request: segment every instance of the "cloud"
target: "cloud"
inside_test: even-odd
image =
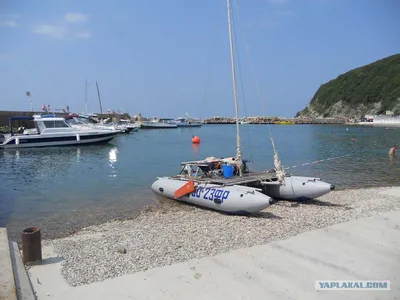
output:
[[[81,13],[67,13],[64,18],[65,18],[66,21],[72,23],[76,23],[83,22],[87,20],[89,16]]]
[[[0,21],[0,26],[11,27],[17,27],[18,25],[18,23],[16,21],[12,20],[8,20],[6,21]]]
[[[6,61],[10,59],[10,56],[6,54],[2,53],[0,53],[0,61]]]
[[[33,33],[55,39],[60,39],[67,40],[71,41],[77,39],[89,39],[91,36],[91,32],[87,29],[83,28],[79,25],[75,25],[74,23],[81,23],[87,20],[89,16],[81,13],[68,13],[64,15],[64,17],[56,24],[58,25],[47,24],[36,26],[33,31]]]
[[[278,4],[282,4],[287,2],[289,0],[267,0],[271,3]]]
[[[288,10],[284,10],[280,9],[282,10],[270,10],[265,13],[258,18],[253,18],[251,22],[246,26],[249,28],[254,28],[273,29],[287,22],[294,16],[295,16],[295,11],[287,9]]]
[[[64,27],[57,26],[51,25],[40,25],[36,27],[34,27],[36,28],[32,31],[36,34],[47,36],[52,38],[59,39],[66,38],[68,33],[68,29]]]
[[[91,36],[91,32],[89,30],[85,30],[80,32],[79,32],[75,34],[76,37],[82,39],[89,39]]]
[[[280,10],[282,11],[278,11],[276,12],[277,16],[290,17],[294,15],[294,11],[290,10]]]

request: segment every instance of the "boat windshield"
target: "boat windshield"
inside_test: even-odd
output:
[[[69,125],[82,124],[82,122],[78,119],[75,117],[72,118],[70,118],[66,119],[66,123],[71,124]]]
[[[91,120],[84,118],[78,118],[78,120],[80,123],[87,124],[91,124],[93,123],[89,121]]]
[[[48,120],[47,121],[43,121],[43,125],[44,124],[46,128],[67,128],[69,127],[68,124],[61,120],[56,120],[52,121]]]

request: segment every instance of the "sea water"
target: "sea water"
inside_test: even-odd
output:
[[[199,128],[189,128],[141,130],[133,133],[119,135],[107,145],[9,150],[0,150],[0,226],[12,226],[18,229],[29,224],[37,224],[41,219],[61,214],[65,217],[81,211],[84,219],[94,211],[103,210],[102,219],[118,216],[118,210],[128,210],[130,214],[156,202],[150,187],[157,176],[174,175],[180,172],[180,162],[203,159],[209,156],[220,157],[236,156],[236,125],[204,125]],[[288,173],[305,176],[316,176],[340,189],[363,187],[398,185],[400,180],[400,157],[390,158],[387,151],[394,144],[400,144],[400,128],[396,129],[339,125],[256,125],[244,124],[240,128],[243,158],[250,160],[249,167],[257,172],[273,168],[273,152],[269,132],[271,131],[279,156]],[[199,135],[201,144],[191,144],[192,135]],[[113,214],[106,212],[113,207]],[[79,218],[73,222],[80,223]]]

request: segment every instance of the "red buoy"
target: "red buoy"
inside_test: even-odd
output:
[[[197,144],[201,143],[200,142],[200,138],[197,136],[193,136],[192,139],[192,143]]]

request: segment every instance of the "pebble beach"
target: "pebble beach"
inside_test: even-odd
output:
[[[68,237],[43,241],[43,246],[52,248],[63,259],[61,273],[69,285],[77,286],[136,272],[202,257],[214,255],[245,247],[249,247],[283,239],[311,230],[355,219],[377,215],[382,212],[400,210],[400,195],[377,194],[390,191],[392,187],[354,189],[335,191],[317,199],[301,202],[280,201],[261,212],[250,216],[237,216],[227,215],[180,203],[170,200],[165,200],[156,208],[150,208],[141,212],[136,218],[127,220],[115,220],[99,225],[87,227]]]

